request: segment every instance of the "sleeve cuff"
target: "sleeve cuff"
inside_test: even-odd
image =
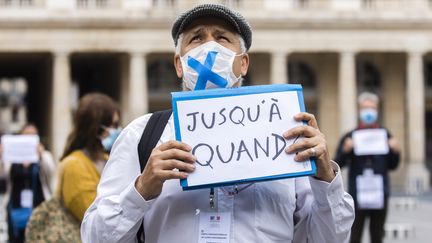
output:
[[[339,165],[335,162],[331,160],[331,165],[336,174],[335,178],[329,183],[315,178],[313,177],[309,177],[310,182],[312,191],[316,202],[317,202],[318,206],[323,207],[321,206],[329,207],[327,206],[333,207],[339,204],[339,202],[343,201],[345,192],[344,190],[342,177],[340,171]]]
[[[133,221],[137,221],[143,218],[145,214],[151,206],[155,200],[145,200],[137,190],[135,187],[135,182],[138,177],[137,176],[132,182],[120,195],[120,200],[121,204],[120,205],[123,216]]]

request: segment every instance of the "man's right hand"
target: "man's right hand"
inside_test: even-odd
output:
[[[343,147],[343,152],[346,153],[350,153],[353,149],[353,142],[352,138],[348,137],[347,137],[344,142]]]
[[[188,173],[193,172],[195,168],[196,157],[190,153],[191,147],[188,145],[179,141],[171,140],[153,149],[145,168],[141,175],[138,178],[135,183],[135,187],[145,200],[150,200],[155,198],[161,194],[163,184],[166,180],[173,179],[187,179]]]

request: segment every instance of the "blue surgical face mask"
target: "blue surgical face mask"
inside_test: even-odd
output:
[[[120,134],[121,132],[121,128],[116,128],[118,129],[113,128],[109,128],[105,127],[103,128],[108,131],[109,135],[105,138],[101,140],[103,146],[106,151],[111,151],[113,145],[116,140]]]
[[[378,113],[376,109],[370,108],[365,108],[360,110],[360,120],[366,125],[371,125],[375,123],[376,123],[378,117]]]

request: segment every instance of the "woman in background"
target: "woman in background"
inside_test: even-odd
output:
[[[101,173],[108,158],[108,154],[115,140],[120,133],[119,123],[120,121],[120,111],[118,105],[109,97],[103,94],[96,93],[92,93],[84,96],[81,100],[78,108],[75,114],[73,128],[68,138],[65,150],[61,159],[60,190],[60,194],[65,208],[81,223],[85,212],[96,197],[96,189],[99,182]]]

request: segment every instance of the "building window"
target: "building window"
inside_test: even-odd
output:
[[[147,56],[147,70],[149,97],[149,111],[152,112],[159,110],[167,109],[171,107],[171,97],[170,92],[177,91],[181,91],[182,87],[180,79],[177,77],[175,68],[172,61],[173,55],[172,53],[154,53]]]
[[[317,107],[318,107],[317,103],[318,99],[317,88],[317,78],[316,73],[312,66],[307,63],[308,62],[298,60],[290,59],[288,66],[288,83],[293,84],[302,84],[305,106],[307,111],[317,116],[319,115]]]
[[[375,93],[379,95],[381,92],[381,76],[378,68],[372,63],[368,61],[359,61],[357,64],[357,73],[358,89],[358,93],[360,93],[366,91]]]
[[[27,122],[27,117],[26,112],[27,108],[26,104],[27,88],[27,83],[25,79],[20,77],[21,78],[6,78],[0,79],[0,130],[6,131],[8,132],[16,130]]]
[[[429,171],[432,172],[432,112],[430,111],[426,111],[425,117],[426,133],[426,142],[425,146],[426,154],[426,166]]]
[[[301,61],[290,61],[288,65],[288,71],[289,83],[297,84],[301,84],[303,86],[304,90],[311,90],[315,88],[316,86],[316,78],[314,70],[307,64]]]
[[[426,60],[424,64],[424,69],[425,81],[425,85],[427,90],[432,90],[432,60]]]
[[[160,60],[155,60],[149,63],[147,68],[149,87],[149,91],[157,93],[168,93],[172,91],[180,90],[181,86],[181,83],[177,77],[176,72],[172,63],[172,61],[168,60],[164,60],[158,59]]]

